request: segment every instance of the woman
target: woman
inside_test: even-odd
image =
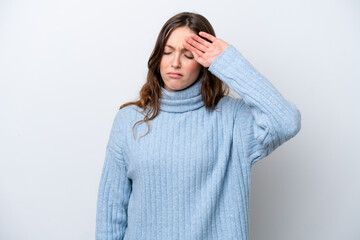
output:
[[[300,129],[301,114],[294,104],[284,99],[271,83],[246,60],[234,46],[216,37],[213,29],[208,20],[199,14],[184,12],[174,16],[167,21],[161,30],[148,64],[149,69],[146,82],[140,92],[140,101],[127,103],[121,106],[115,117],[106,151],[106,155],[99,188],[96,225],[96,239],[166,239],[220,239],[224,240],[247,239],[249,234],[250,168],[258,161],[266,156],[283,143],[296,135]],[[228,95],[228,86],[242,97],[234,98]]]

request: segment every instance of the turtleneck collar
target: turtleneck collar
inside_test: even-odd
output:
[[[185,89],[178,91],[173,92],[169,91],[162,87],[161,91],[161,95],[159,100],[160,102],[160,110],[168,112],[185,112],[195,110],[205,105],[202,99],[201,90],[201,76],[191,85]]]

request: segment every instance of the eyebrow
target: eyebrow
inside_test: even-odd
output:
[[[176,49],[174,47],[168,44],[166,45],[164,45],[172,49]],[[182,52],[187,51],[191,52],[187,49],[185,48],[184,48],[181,49]]]

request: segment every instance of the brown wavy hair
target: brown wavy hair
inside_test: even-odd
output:
[[[144,119],[135,123],[133,127],[133,135],[136,124],[137,124],[143,121],[147,122],[148,130],[144,136],[148,134],[150,126],[148,122],[156,117],[159,111],[160,105],[159,99],[161,94],[161,87],[164,87],[164,83],[160,74],[160,62],[163,55],[165,45],[173,30],[179,27],[187,26],[194,32],[197,34],[201,31],[208,33],[216,37],[215,32],[209,21],[203,16],[199,14],[191,12],[181,12],[170,18],[163,26],[159,34],[154,48],[148,61],[148,70],[146,83],[142,87],[140,91],[140,100],[129,102],[122,104],[119,109],[132,104],[142,109],[141,113],[146,112]],[[210,111],[216,110],[216,106],[221,98],[229,94],[229,87],[222,81],[210,72],[207,67],[202,67],[199,75],[202,74],[202,82],[201,91],[202,99],[207,110]],[[202,38],[210,42],[210,40]]]

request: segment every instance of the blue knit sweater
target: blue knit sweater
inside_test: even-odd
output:
[[[135,125],[135,139],[133,133],[133,125],[144,117],[135,105],[130,105],[119,110],[115,116],[106,150],[106,154],[98,194],[96,225],[96,240],[120,239],[131,240],[209,240],[213,239],[230,240],[248,240],[249,228],[250,171],[253,164],[266,156],[283,143],[296,135],[301,127],[301,114],[293,103],[285,99],[264,76],[251,65],[233,45],[229,45],[215,60],[208,70],[223,81],[234,91],[239,94],[241,98],[226,96],[220,100],[215,111],[206,111],[201,94],[201,78],[184,90],[172,92],[162,88],[159,114],[150,123],[150,131],[145,137],[139,138],[149,130],[145,122]]]

